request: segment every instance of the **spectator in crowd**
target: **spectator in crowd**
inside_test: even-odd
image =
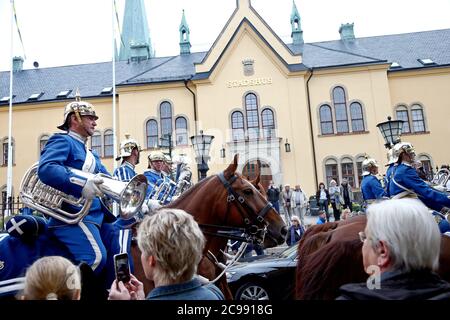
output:
[[[59,256],[47,256],[37,260],[30,266],[26,272],[24,289],[20,299],[25,300],[79,300],[81,289],[81,277],[78,268],[67,259]]]
[[[163,209],[158,211],[153,215],[145,217],[138,230],[138,245],[142,253],[141,258],[146,278],[154,282],[155,287],[147,296],[147,300],[224,300],[223,295],[219,289],[212,284],[205,285],[196,277],[197,267],[201,259],[205,243],[205,239],[203,234],[194,218],[183,210],[175,209]],[[132,275],[131,280],[127,285],[120,281],[115,280],[111,287],[109,300],[141,300],[145,299],[143,288],[143,284]]]
[[[340,220],[340,203],[341,205],[340,192],[341,194],[340,188],[337,184],[335,180],[332,179],[330,182],[329,195],[330,193],[330,200],[333,210],[334,218],[335,222]]]
[[[276,186],[275,187],[273,181],[270,181],[270,183],[269,187],[267,191],[268,200],[277,211],[279,214],[279,204],[280,192]]]
[[[320,210],[324,211],[325,212],[327,221],[329,221],[329,215],[328,208],[330,200],[330,195],[323,182],[322,181],[319,185],[318,191],[316,193],[316,200]]]
[[[360,232],[360,237],[363,242],[362,252],[364,268],[371,276],[366,283],[354,284],[347,284],[341,287],[341,295],[338,300],[424,300],[428,299],[437,300],[450,300],[450,284],[444,281],[434,272],[438,268],[441,238],[439,228],[427,208],[417,199],[404,198],[388,200],[368,206],[368,221],[364,232]]]
[[[348,179],[344,178],[343,177],[340,189],[340,197],[343,210],[344,209],[348,208],[352,211],[352,203],[354,199],[354,198],[351,186],[348,183]]]
[[[291,246],[298,242],[302,237],[305,232],[305,230],[303,226],[299,217],[295,215],[293,215],[291,219],[291,227],[290,227],[286,236],[286,242],[288,246]]]
[[[304,216],[305,216],[308,204],[308,199],[306,195],[302,190],[300,187],[300,185],[296,185],[294,190],[292,194],[291,202],[293,211],[293,214],[300,218],[302,226],[303,224],[304,226]]]
[[[282,193],[281,198],[282,196],[282,201],[285,217],[286,224],[289,224],[290,222],[290,218],[292,215],[292,204],[291,206],[292,193],[293,193],[291,189],[289,184],[286,184],[285,187],[284,191]]]
[[[318,219],[316,222],[316,224],[323,224],[327,222],[327,217],[325,213],[325,211],[321,210],[319,210],[319,214]]]

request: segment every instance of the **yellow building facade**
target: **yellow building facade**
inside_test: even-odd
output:
[[[412,142],[427,170],[449,162],[450,154],[445,140],[450,136],[450,127],[447,122],[450,117],[450,53],[433,56],[439,50],[443,51],[441,40],[450,39],[450,30],[368,38],[346,38],[341,35],[341,40],[309,44],[301,42],[285,44],[252,7],[249,0],[239,0],[235,11],[209,51],[205,53],[190,53],[168,58],[150,58],[145,61],[118,62],[117,102],[117,145],[127,133],[140,142],[144,149],[136,172],[143,172],[147,167],[147,156],[159,146],[164,131],[173,134],[174,154],[185,154],[195,169],[195,157],[189,138],[201,131],[215,136],[211,148],[208,175],[220,172],[239,154],[239,172],[252,177],[258,160],[265,184],[272,180],[278,185],[299,184],[308,195],[314,194],[318,183],[347,178],[355,189],[359,189],[360,165],[366,153],[382,164],[386,164],[386,148],[376,125],[390,117],[407,121],[402,140]],[[82,98],[94,104],[99,117],[97,131],[91,146],[103,157],[102,161],[112,174],[114,164],[112,137],[113,121],[111,93],[108,89],[109,64],[94,64],[90,66],[50,68],[39,70],[22,70],[15,73],[13,108],[13,195],[17,197],[21,180],[26,170],[37,160],[43,144],[62,122],[64,106],[73,99],[74,88],[79,85]],[[0,106],[0,133],[2,156],[0,160],[0,189],[5,193],[7,172],[8,100],[3,100]],[[417,38],[416,46],[429,46],[419,39],[433,39],[436,48],[406,53],[402,51],[402,43],[411,43],[411,38]],[[1,72],[0,98],[8,96],[7,83],[9,73]],[[92,78],[91,82],[78,84],[72,72]],[[64,75],[71,79],[71,83],[47,84]],[[68,95],[57,98],[61,90],[72,90]],[[32,93],[40,93],[38,99],[27,99]],[[35,79],[32,85],[27,86],[30,77]],[[382,165],[379,173],[385,173]]]

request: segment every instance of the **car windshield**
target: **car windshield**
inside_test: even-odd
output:
[[[290,247],[289,247],[280,253],[280,257],[282,258],[286,258],[291,257],[294,255],[296,255],[296,253],[298,246],[299,245],[295,244]]]

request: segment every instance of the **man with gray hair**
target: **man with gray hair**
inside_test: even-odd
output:
[[[212,284],[205,285],[196,277],[197,267],[201,259],[206,241],[203,234],[194,218],[183,210],[177,209],[161,209],[153,215],[147,217],[141,222],[138,232],[138,245],[141,251],[141,259],[146,278],[154,282],[155,288],[147,295],[147,300],[224,300],[223,295],[219,289]],[[143,284],[131,274],[131,281],[126,287],[124,283],[115,281],[111,287],[109,300],[144,300]]]
[[[366,283],[356,284],[348,284],[341,287],[341,295],[337,300],[424,300],[428,299],[437,300],[450,300],[450,284],[441,279],[434,271],[438,269],[441,237],[438,227],[429,211],[419,200],[405,198],[388,200],[370,205],[367,211],[367,224],[365,230],[359,233],[360,238],[363,243],[362,250],[364,269],[370,276]]]

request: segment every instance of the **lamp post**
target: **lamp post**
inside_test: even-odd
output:
[[[290,143],[289,143],[287,138],[286,137],[285,150],[287,152],[291,152],[291,150]]]
[[[391,149],[395,144],[401,142],[401,138],[400,137],[402,133],[403,125],[404,121],[402,120],[390,120],[392,119],[389,115],[388,117],[388,121],[383,122],[378,124],[377,125],[385,141],[385,146],[387,149]]]
[[[204,135],[202,130],[200,130],[200,135],[192,136],[190,137],[193,148],[195,153],[198,170],[199,181],[205,178],[206,174],[209,169],[207,163],[210,158],[209,156],[210,148],[214,136],[210,135]]]
[[[171,161],[172,159],[172,152],[173,148],[172,141],[172,136],[169,132],[168,134],[163,134],[160,140],[169,142],[166,144],[162,144],[158,147],[163,148],[168,148],[168,155]]]

